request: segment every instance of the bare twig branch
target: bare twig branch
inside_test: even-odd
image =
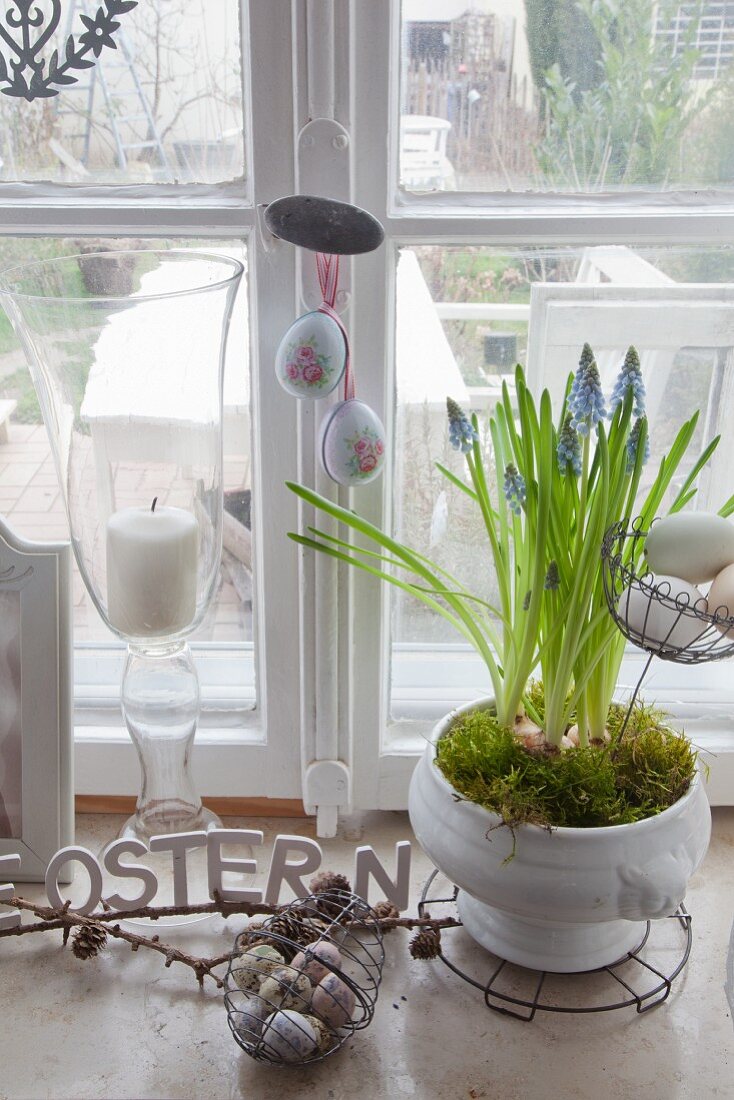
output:
[[[97,928],[114,938],[128,942],[135,953],[142,946],[164,956],[166,969],[176,962],[190,967],[196,975],[199,985],[203,986],[205,976],[212,978],[218,988],[222,988],[223,980],[212,971],[230,961],[231,952],[211,957],[199,957],[162,942],[158,935],[144,936],[122,928],[120,922],[131,918],[155,920],[170,916],[181,916],[205,914],[218,914],[224,917],[235,916],[276,915],[287,911],[289,906],[260,903],[228,902],[217,896],[212,902],[182,906],[141,907],[137,910],[126,912],[114,910],[104,903],[104,910],[85,916],[72,911],[68,900],[61,908],[41,905],[16,896],[0,904],[31,913],[37,918],[36,922],[0,931],[0,938],[63,929],[65,945],[73,928]],[[377,925],[384,932],[397,928],[434,930],[460,926],[461,922],[454,918],[408,917],[375,918]]]

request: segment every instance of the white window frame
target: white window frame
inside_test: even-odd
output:
[[[355,157],[354,200],[372,211],[386,226],[386,247],[356,265],[354,296],[357,306],[351,327],[356,364],[386,363],[385,374],[359,375],[361,392],[383,415],[390,438],[393,427],[396,250],[410,244],[477,244],[507,246],[555,245],[734,244],[734,204],[731,194],[714,190],[704,193],[675,192],[612,196],[594,196],[454,193],[404,194],[396,188],[399,152],[399,74],[400,14],[398,0],[374,0],[368,5],[353,4],[354,28],[354,115],[352,122],[355,147],[369,149],[371,158]],[[411,773],[433,725],[432,720],[388,720],[391,654],[389,631],[390,593],[384,589],[377,597],[374,582],[353,570],[342,582],[348,589],[350,634],[347,647],[348,661],[339,683],[350,696],[350,726],[343,739],[352,767],[352,808],[404,808]],[[678,717],[706,753],[711,770],[708,793],[713,803],[731,803],[734,789],[734,723],[726,698],[712,688],[660,686],[655,697]],[[393,494],[389,469],[381,482],[359,490],[351,504],[374,523],[390,526]],[[429,698],[437,679],[430,672],[442,655],[402,652],[400,659],[413,667],[403,693],[413,696],[413,706]],[[442,656],[450,689],[445,710],[458,703],[461,690],[470,699],[483,679],[457,667],[461,647],[447,647]],[[631,653],[622,672],[622,682],[631,683],[645,656]],[[652,676],[647,689],[655,690]]]
[[[272,361],[279,336],[292,320],[295,295],[295,250],[270,243],[266,251],[260,218],[261,205],[294,188],[294,161],[289,139],[294,126],[292,70],[287,63],[293,44],[290,0],[248,4],[240,0],[247,179],[220,185],[65,186],[51,183],[11,183],[0,185],[0,234],[8,236],[196,237],[248,242],[254,520],[253,543],[257,637],[253,647],[234,652],[212,645],[194,648],[202,677],[205,713],[194,751],[194,766],[200,790],[211,796],[293,798],[300,797],[298,631],[291,628],[298,608],[298,572],[284,532],[296,523],[296,507],[283,482],[292,475],[297,459],[297,416],[293,401],[272,384]],[[132,794],[139,790],[138,765],[129,737],[121,723],[111,671],[122,663],[122,650],[113,644],[76,648],[78,708],[75,723],[77,794]],[[257,710],[246,711],[247,695],[237,688],[237,679],[255,662]],[[257,60],[257,80],[251,79],[250,58]]]

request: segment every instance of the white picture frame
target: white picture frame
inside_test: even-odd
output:
[[[582,341],[588,339],[594,350],[604,388],[610,390],[629,344],[635,345],[640,355],[647,393],[646,408],[652,425],[669,381],[670,370],[676,353],[685,346],[715,349],[718,354],[707,408],[701,411],[704,443],[720,433],[725,440],[730,437],[734,394],[734,284],[674,284],[650,286],[603,284],[540,283],[532,285],[527,360],[527,382],[535,395],[547,386],[555,406],[560,402],[568,374],[576,369]],[[701,477],[695,508],[716,510],[730,496],[731,471],[730,446],[721,445]]]
[[[0,516],[0,855],[20,854],[21,867],[13,872],[13,881],[43,881],[47,864],[56,851],[73,842],[74,821],[73,774],[71,551],[69,543],[35,543],[16,536]]]

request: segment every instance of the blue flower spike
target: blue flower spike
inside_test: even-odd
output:
[[[631,346],[628,350],[616,382],[611,398],[610,419],[617,407],[624,402],[628,390],[632,390],[634,397],[633,416],[638,419],[642,418],[645,414],[645,399],[646,393],[642,375],[639,356],[635,348]]]
[[[544,582],[544,589],[548,591],[557,591],[560,585],[560,578],[558,566],[556,560],[551,560],[549,563]]]
[[[591,429],[606,417],[606,413],[599,372],[590,344],[585,342],[569,396],[568,406],[572,415],[572,427],[582,436],[588,435]]]
[[[447,396],[447,409],[449,424],[449,440],[453,448],[466,454],[472,450],[473,444],[478,438],[478,434],[468,418],[457,402]]]
[[[627,474],[631,473],[635,467],[641,430],[643,422],[646,422],[646,418],[638,418],[634,424],[627,441],[627,465],[626,470]],[[646,433],[644,450],[642,460],[643,465],[648,461],[650,453],[649,437]]]
[[[512,513],[517,516],[521,515],[523,505],[526,499],[526,488],[524,479],[517,469],[513,464],[508,464],[505,469],[503,489],[506,501]]]
[[[558,467],[562,476],[568,475],[569,470],[577,477],[581,475],[582,467],[581,446],[578,434],[573,425],[573,418],[571,412],[567,412],[559,437],[556,452]]]

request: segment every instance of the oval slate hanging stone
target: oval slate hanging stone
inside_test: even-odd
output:
[[[264,218],[268,229],[275,236],[290,243],[313,251],[336,255],[352,255],[374,251],[384,240],[384,229],[375,217],[366,211],[351,204],[319,196],[301,195],[291,195],[275,200],[266,207]]]

